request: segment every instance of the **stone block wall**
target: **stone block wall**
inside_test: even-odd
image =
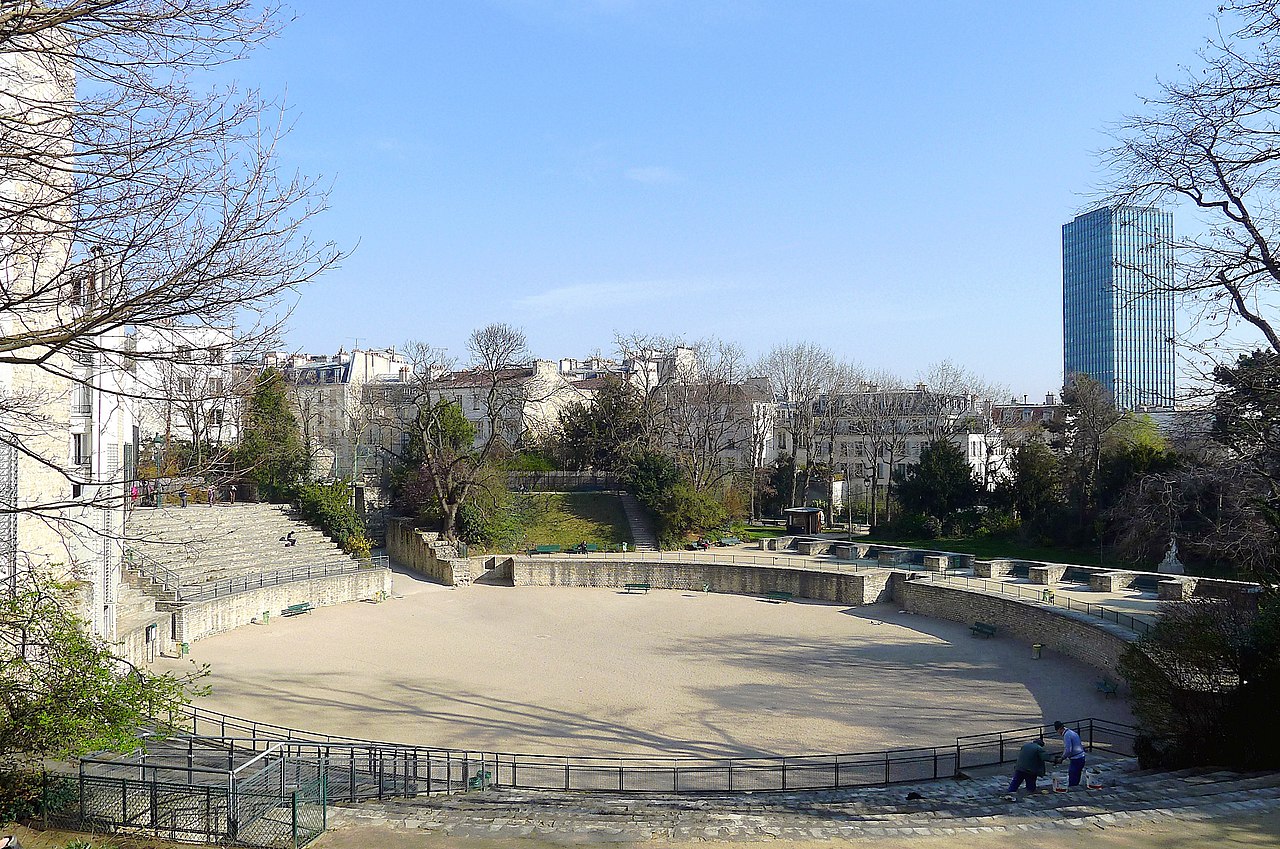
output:
[[[387,550],[391,559],[434,581],[449,586],[459,586],[469,584],[472,578],[472,565],[467,558],[455,557],[456,549],[440,542],[438,533],[417,529],[411,519],[394,519],[387,522],[386,532]]]
[[[622,587],[628,583],[647,583],[656,589],[673,589],[737,594],[760,595],[776,590],[791,592],[795,597],[858,605],[892,599],[892,584],[897,573],[877,572],[847,574],[775,567],[717,564],[710,562],[681,562],[631,561],[618,558],[596,559],[580,557],[529,556],[513,558],[512,579],[516,586]]]
[[[180,606],[173,606],[172,620],[168,627],[162,622],[160,629],[162,644],[172,651],[176,644],[193,642],[207,636],[227,631],[262,620],[264,612],[273,620],[288,606],[306,602],[318,607],[375,598],[379,593],[390,594],[392,587],[392,572],[386,568],[371,568],[348,573],[292,582]]]
[[[1029,643],[1038,643],[1046,648],[1089,664],[1114,675],[1121,655],[1135,635],[1123,628],[1093,617],[1060,608],[1046,607],[1009,598],[925,581],[899,581],[894,588],[896,600],[906,609],[917,614],[969,624],[980,621],[996,626],[999,636],[1009,636]]]

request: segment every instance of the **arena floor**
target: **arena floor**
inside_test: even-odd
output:
[[[955,736],[1089,716],[1130,722],[1126,704],[1095,692],[1096,669],[1052,653],[1033,661],[1027,644],[1007,638],[974,639],[961,624],[900,613],[891,605],[855,608],[825,603],[772,604],[753,597],[668,591],[631,595],[608,589],[476,586],[451,590],[399,571],[389,602],[343,604],[194,642],[191,660],[210,663],[213,694],[198,703],[211,710],[321,732],[424,745],[526,753],[735,755],[873,751],[889,747],[954,744]],[[159,669],[182,668],[184,661],[160,659]]]

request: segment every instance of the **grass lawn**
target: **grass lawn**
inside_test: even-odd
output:
[[[781,536],[785,533],[785,528],[777,526],[767,525],[747,525],[740,528],[735,526],[735,531],[737,536],[745,541],[753,541],[764,538],[771,538]]]
[[[623,542],[631,543],[631,533],[619,499],[613,495],[585,492],[542,493],[517,497],[522,537],[518,548],[527,549],[539,545],[558,544],[565,548],[584,542],[597,544],[601,550],[619,549]]]
[[[1008,558],[1094,566],[1101,565],[1098,550],[1086,551],[1028,545],[1006,540],[987,538],[943,538],[923,540],[892,540],[870,536],[858,538],[861,541],[873,542],[905,547],[950,551],[977,555],[978,559]]]

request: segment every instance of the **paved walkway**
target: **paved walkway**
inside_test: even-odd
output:
[[[491,790],[467,795],[380,802],[341,808],[330,819],[335,831],[364,827],[432,834],[450,838],[540,838],[560,843],[582,841],[630,843],[659,839],[682,841],[779,839],[797,841],[914,836],[953,836],[1089,829],[1133,822],[1202,821],[1218,816],[1280,813],[1280,774],[1246,775],[1216,772],[1143,773],[1128,759],[1098,766],[1102,790],[1041,793],[1006,802],[1003,791],[1008,778],[1004,771],[967,781],[950,780],[884,788],[806,793],[639,798],[604,794],[574,794]],[[1036,837],[1023,835],[1034,846]]]

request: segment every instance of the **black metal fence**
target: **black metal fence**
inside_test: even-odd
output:
[[[205,740],[245,752],[279,746],[287,757],[300,761],[323,760],[328,766],[328,800],[343,801],[465,791],[495,786],[506,788],[665,794],[837,789],[953,777],[966,769],[1014,761],[1022,742],[1052,729],[1038,726],[961,737],[952,745],[884,750],[873,752],[770,757],[729,757],[725,758],[545,755],[485,752],[409,746],[320,735],[238,719],[196,709],[189,717],[191,729]],[[1118,755],[1132,755],[1136,728],[1100,719],[1088,718],[1072,722],[1088,748]]]
[[[62,824],[96,832],[129,833],[140,831],[175,840],[234,844],[267,849],[295,849],[317,838],[326,828],[327,765],[322,758],[312,757],[302,760],[291,757],[285,745],[274,745],[235,769],[221,769],[194,763],[128,762],[83,758],[74,786],[77,799],[55,818]],[[202,762],[209,761],[207,740],[200,753]]]

